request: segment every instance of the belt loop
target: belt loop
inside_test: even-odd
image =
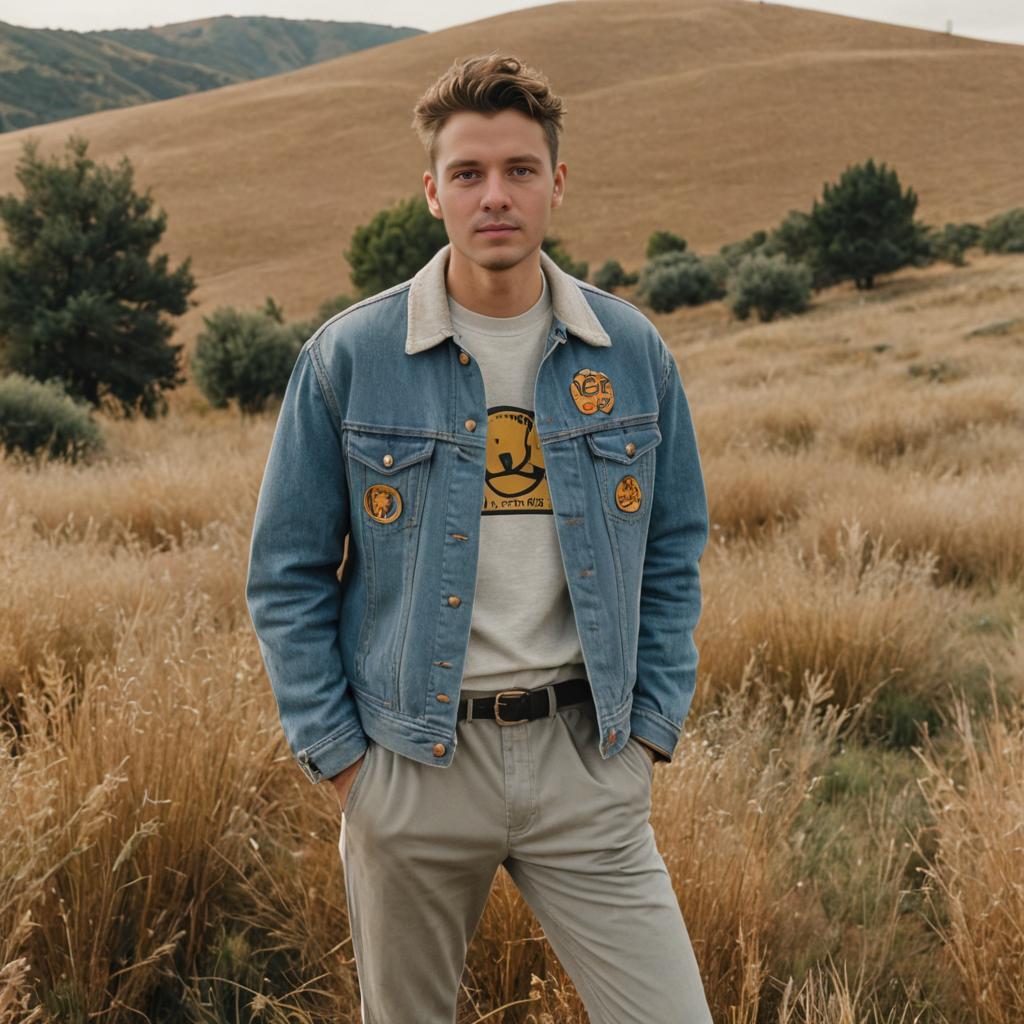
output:
[[[552,718],[556,716],[557,710],[557,699],[554,687],[554,684],[549,684],[546,688],[548,695],[548,700],[549,704],[547,717]]]
[[[466,698],[466,716],[465,721],[468,722],[473,720],[473,706],[474,702],[473,698]]]

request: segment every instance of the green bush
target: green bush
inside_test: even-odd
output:
[[[417,194],[378,212],[367,225],[358,226],[351,237],[350,248],[344,254],[351,268],[351,280],[364,298],[411,278],[449,241],[443,221],[434,217],[423,195]]]
[[[204,319],[205,327],[197,337],[196,349],[191,361],[193,376],[202,393],[215,408],[223,408],[234,398],[243,414],[262,412],[271,397],[283,395],[303,341],[309,335],[306,323],[280,324],[264,310],[241,311],[232,307],[221,307]]]
[[[616,260],[607,260],[596,273],[593,282],[597,287],[610,292],[621,286],[636,284],[639,275],[626,273],[620,263]]]
[[[992,217],[985,223],[980,240],[984,252],[1015,253],[1024,252],[1024,207],[1018,207]]]
[[[925,235],[932,258],[946,261],[958,266],[965,265],[964,254],[967,249],[977,245],[981,237],[982,229],[976,223],[947,223],[943,229],[930,228]]]
[[[60,459],[73,463],[104,446],[99,426],[90,416],[89,402],[75,400],[57,378],[42,382],[17,373],[0,377],[0,443],[6,456],[16,452],[26,456]]]
[[[705,261],[692,252],[680,251],[671,251],[655,257],[644,265],[640,273],[637,298],[658,313],[670,312],[681,305],[695,305],[720,298],[725,294],[723,268],[728,266],[721,260]]]
[[[672,252],[684,252],[687,248],[687,240],[669,231],[657,230],[650,235],[645,254],[646,259],[650,261],[660,255]]]
[[[718,257],[724,261],[730,269],[735,269],[743,258],[753,252],[758,251],[766,244],[767,234],[764,230],[757,230],[746,238],[739,241],[722,245],[719,250]]]
[[[803,263],[789,263],[782,254],[767,256],[761,253],[754,253],[740,262],[728,302],[735,315],[746,320],[752,310],[756,310],[761,321],[770,321],[777,315],[801,312],[808,306],[812,277],[810,269]]]

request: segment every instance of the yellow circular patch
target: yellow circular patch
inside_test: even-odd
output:
[[[570,389],[574,402],[581,412],[588,415],[598,411],[609,413],[614,405],[614,395],[611,380],[602,372],[585,368],[578,371],[571,380]]]
[[[619,482],[616,488],[615,497],[617,507],[624,512],[635,512],[640,508],[642,500],[642,493],[636,477],[632,475],[626,475]]]
[[[394,487],[384,484],[376,484],[371,486],[365,491],[363,501],[365,511],[374,521],[384,524],[392,522],[398,518],[402,511],[402,500],[400,494]]]

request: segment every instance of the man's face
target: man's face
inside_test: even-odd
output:
[[[540,124],[514,108],[489,115],[464,110],[451,115],[438,137],[436,179],[430,171],[424,172],[424,185],[428,204],[434,216],[443,219],[451,245],[471,261],[492,271],[513,267],[539,248],[547,232],[553,209],[561,203],[567,169],[563,161],[552,170],[546,136]],[[485,230],[489,224],[511,225],[511,230]]]

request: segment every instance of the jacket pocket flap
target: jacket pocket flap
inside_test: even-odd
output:
[[[641,456],[655,447],[662,439],[661,431],[657,423],[651,422],[629,427],[614,428],[586,433],[587,440],[594,454],[625,464],[632,464]],[[626,453],[629,444],[635,446],[631,454]]]
[[[399,435],[357,433],[350,430],[347,435],[347,448],[349,455],[383,475],[391,475],[429,457],[435,445],[435,437],[414,437]]]

